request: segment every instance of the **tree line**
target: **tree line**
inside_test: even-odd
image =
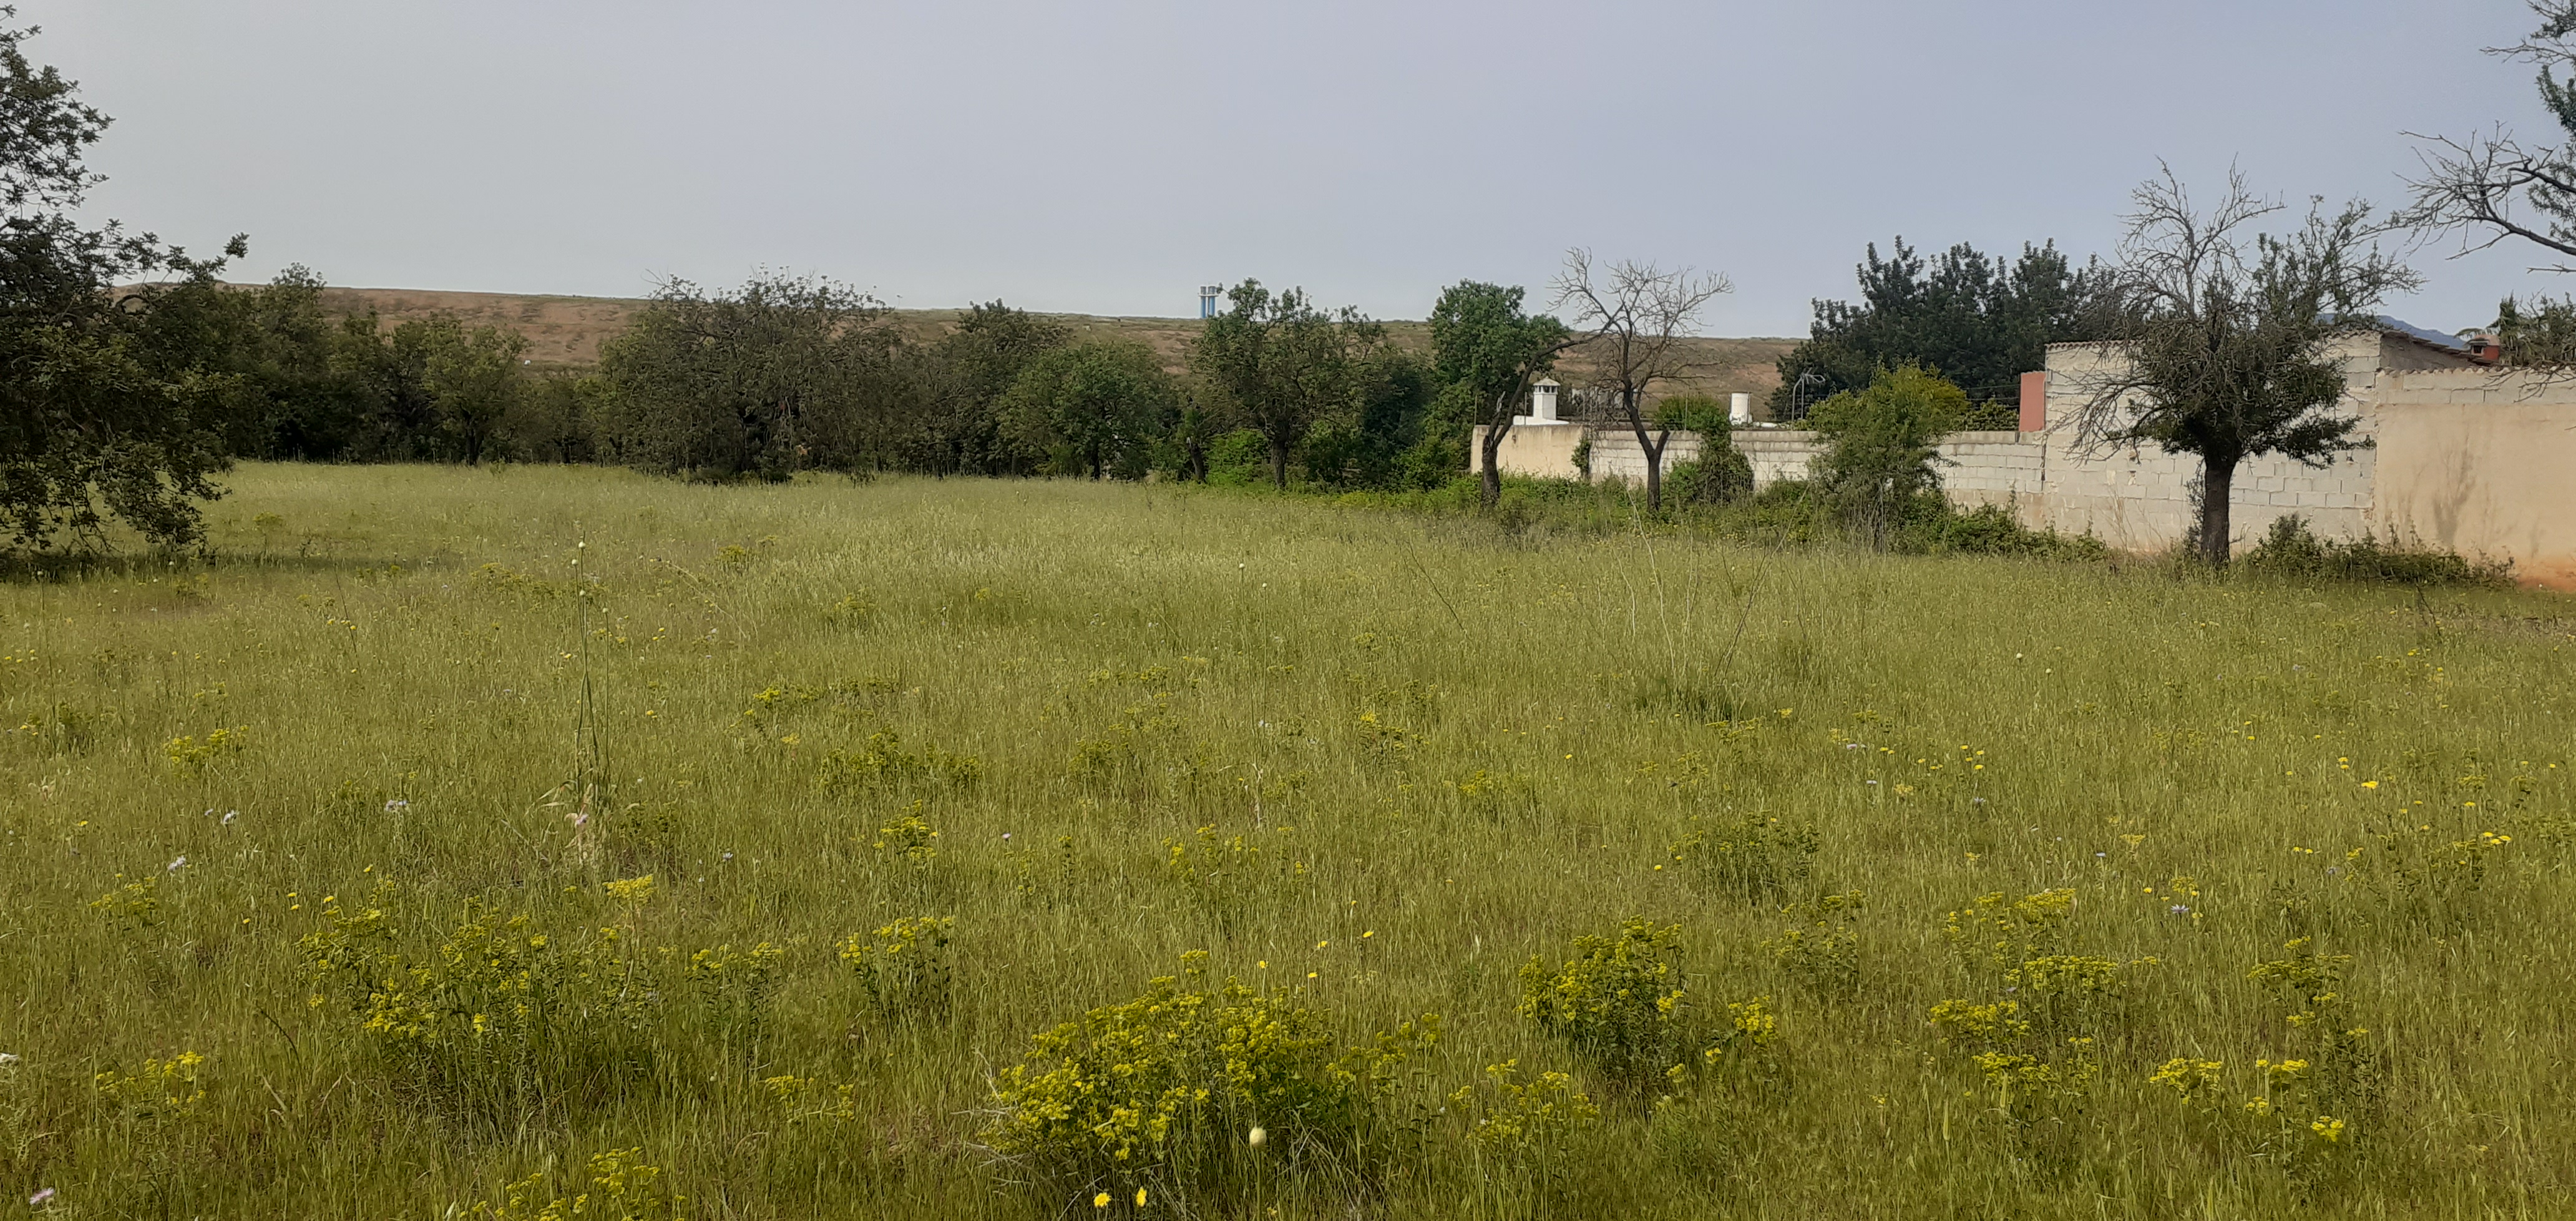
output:
[[[1722,411],[1670,389],[1689,370],[1681,344],[1725,279],[1570,254],[1547,314],[1529,311],[1522,288],[1462,280],[1434,305],[1428,354],[1401,350],[1372,319],[1247,279],[1205,325],[1177,372],[1142,345],[1092,339],[998,302],[974,307],[942,335],[916,338],[864,292],[816,277],[759,276],[729,291],[666,283],[591,370],[536,370],[518,334],[444,318],[331,317],[319,279],[298,268],[253,289],[222,282],[245,238],[210,258],[77,213],[95,177],[81,159],[110,123],[55,70],[23,54],[31,30],[0,24],[0,523],[9,550],[96,543],[112,518],[166,547],[200,542],[198,508],[229,459],[607,461],[704,480],[781,479],[806,471],[1173,478],[1342,488],[1439,486],[1467,476],[1472,428],[1486,423],[1478,491],[1489,506],[1500,493],[1495,459],[1530,385],[1580,347],[1585,397],[1646,454],[1645,507],[1661,509],[1664,444],[1686,426],[1718,439],[1687,495],[1732,494]],[[2494,135],[2428,142],[2411,206],[2384,219],[2357,202],[2276,232],[2261,225],[2281,209],[2232,176],[2215,208],[2201,211],[2170,173],[2140,188],[2117,259],[2078,265],[2045,243],[2009,261],[1960,245],[1928,260],[1901,241],[1859,266],[1860,302],[1817,301],[1810,338],[1782,361],[1772,413],[1848,430],[1862,403],[1896,404],[1888,454],[1914,453],[1923,422],[1997,423],[2049,342],[2098,340],[2130,356],[2124,371],[2078,390],[2080,438],[2097,447],[2151,444],[2202,463],[2201,552],[2225,562],[2230,478],[2244,460],[2271,453],[2319,465],[2367,442],[2335,408],[2343,389],[2333,346],[2376,325],[2375,307],[2419,281],[2377,243],[2399,228],[2576,253],[2576,145],[2524,146],[2499,127]],[[2576,130],[2576,0],[2542,0],[2542,28],[2503,55],[2540,63],[2541,97],[2562,129]],[[2508,360],[2555,366],[2576,360],[2576,305],[2542,299],[2500,310]],[[1884,503],[1920,490],[1921,460],[1862,479],[1820,470]]]

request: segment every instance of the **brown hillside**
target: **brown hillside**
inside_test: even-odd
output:
[[[323,291],[323,305],[334,313],[353,314],[373,309],[388,324],[447,312],[473,325],[498,325],[518,330],[530,340],[530,359],[547,365],[586,365],[596,362],[603,342],[621,332],[645,302],[635,299],[367,288],[330,288]],[[1775,362],[1796,344],[1791,339],[1706,337],[1689,340],[1697,366],[1684,387],[1705,394],[1745,391],[1763,395],[1779,384]],[[1073,329],[1077,338],[1124,339],[1148,344],[1176,371],[1181,367],[1187,342],[1200,329],[1197,319],[1048,315]],[[961,314],[959,310],[905,310],[896,315],[909,333],[926,338],[945,330]],[[1394,341],[1417,352],[1428,348],[1428,325],[1414,320],[1385,323]],[[1562,378],[1577,381],[1583,367],[1577,358]]]

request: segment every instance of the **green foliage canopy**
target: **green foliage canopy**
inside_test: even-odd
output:
[[[1890,531],[1920,499],[1940,495],[1938,439],[1953,428],[1969,407],[1967,395],[1957,385],[1915,363],[1879,373],[1865,390],[1839,394],[1818,405],[1810,417],[1811,426],[1826,439],[1827,448],[1812,461],[1813,481],[1846,522],[1884,548]]]
[[[1050,467],[1102,478],[1126,468],[1141,468],[1145,447],[1176,408],[1178,393],[1151,349],[1139,343],[1106,341],[1063,346],[1035,357],[999,401],[1004,431],[1019,443],[1049,457]]]
[[[892,354],[899,341],[880,302],[848,286],[817,278],[762,274],[737,289],[710,294],[688,281],[665,282],[628,330],[604,349],[600,369],[614,390],[607,424],[621,458],[639,465],[707,479],[784,479],[801,468],[874,469],[887,456],[891,420],[881,411]]]
[[[87,229],[72,215],[97,179],[82,161],[110,119],[75,98],[78,85],[27,59],[22,45],[34,30],[0,25],[0,198],[8,207],[0,226],[0,447],[0,524],[9,548],[47,548],[67,539],[96,546],[111,514],[160,545],[185,545],[201,539],[198,503],[219,495],[210,478],[224,467],[223,414],[236,382],[220,373],[160,367],[143,336],[151,295],[114,292],[119,282],[164,269],[192,282],[212,283],[223,260],[202,261],[113,224]],[[226,247],[225,257],[241,256],[247,245],[238,236]]]
[[[1190,364],[1203,383],[1236,421],[1262,435],[1268,445],[1273,485],[1285,488],[1289,462],[1318,421],[1355,409],[1366,365],[1385,340],[1382,328],[1348,307],[1332,312],[1317,307],[1301,288],[1275,293],[1249,278],[1228,292],[1230,309],[1209,319],[1190,353]]]
[[[1978,400],[2018,405],[2018,374],[2041,367],[2046,344],[2108,338],[2115,328],[2119,298],[2107,269],[2092,261],[2078,268],[2051,243],[2025,248],[2009,263],[1962,242],[1929,261],[1898,237],[1886,258],[1871,243],[1857,272],[1862,301],[1816,300],[1810,338],[1778,362],[1782,383],[1769,400],[1773,418],[1790,419],[1824,397],[1869,387],[1879,370],[1914,362],[1952,378]]]

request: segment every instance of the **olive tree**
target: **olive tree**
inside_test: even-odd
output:
[[[603,410],[602,440],[623,461],[707,479],[785,479],[799,469],[872,467],[890,444],[891,417],[881,400],[891,353],[899,341],[880,302],[848,286],[813,277],[756,276],[738,290],[709,294],[690,282],[673,280],[663,284],[627,331],[603,350],[600,369],[611,391]]]
[[[2331,213],[2315,200],[2298,230],[2280,234],[2258,231],[2258,222],[2283,208],[2254,194],[2240,174],[2231,172],[2223,198],[2208,213],[2197,210],[2182,183],[2169,171],[2137,188],[2120,253],[2120,286],[2127,299],[2121,336],[2104,346],[2111,359],[2070,379],[2081,400],[2078,441],[2091,449],[2144,443],[2201,460],[2197,549],[2206,562],[2222,566],[2230,555],[2232,481],[2247,458],[2276,453],[2316,468],[2370,442],[2357,434],[2359,417],[2335,410],[2346,386],[2335,348],[2348,337],[2377,330],[2376,308],[2387,295],[2417,285],[2415,273],[2378,250],[2370,208],[2357,201]]]
[[[1173,410],[1177,397],[1172,381],[1151,349],[1135,342],[1106,341],[1081,343],[1048,351],[1030,363],[999,402],[1004,431],[1024,446],[1050,456],[1051,465],[1079,470],[1098,480],[1133,464]]]

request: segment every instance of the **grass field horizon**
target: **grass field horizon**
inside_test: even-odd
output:
[[[1559,534],[1255,492],[1057,481],[887,479],[711,488],[600,468],[244,465],[209,512],[212,560],[131,559],[0,584],[0,1208],[76,1216],[535,1217],[587,1190],[602,1216],[2549,1217],[2576,1187],[2571,1125],[2576,604],[2547,592],[2306,584],[2101,564],[1746,548],[1673,530]],[[1168,1104],[1188,1139],[1099,1162],[1011,1085],[1041,1034],[1156,995],[1098,1028],[1221,1009],[1238,1025],[1214,1062],[1305,1074],[1274,1091]],[[1123,1062],[1193,1080],[1141,1039]],[[1663,1016],[1613,994],[1652,977]]]
[[[384,325],[442,316],[517,332],[529,339],[529,358],[541,366],[582,368],[596,365],[602,345],[625,331],[648,299],[421,289],[334,287],[322,290],[321,303],[331,314],[352,315],[374,311]],[[1779,385],[1777,362],[1799,344],[1795,338],[1691,336],[1679,340],[1687,359],[1668,389],[1673,393],[1724,394],[1743,390],[1761,399]],[[1037,316],[1066,328],[1074,341],[1134,342],[1152,349],[1173,372],[1184,368],[1187,346],[1201,332],[1203,321],[1190,317],[1121,316],[1035,311]],[[963,308],[904,308],[891,311],[896,325],[907,338],[924,342],[946,333],[963,314]],[[1421,355],[1429,352],[1430,325],[1422,320],[1390,319],[1382,321],[1394,345]],[[1559,375],[1573,379],[1587,367],[1582,352],[1570,355]]]

